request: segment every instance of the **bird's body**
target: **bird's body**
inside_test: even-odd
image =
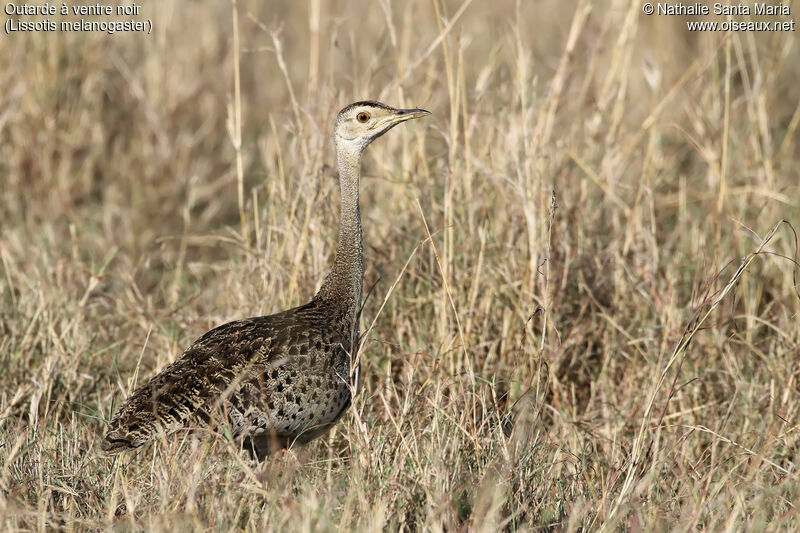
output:
[[[358,190],[361,151],[372,141],[402,121],[427,115],[423,110],[399,110],[374,102],[358,102],[343,109],[338,115],[334,134],[340,175],[341,199],[340,235],[333,267],[315,297],[306,304],[277,314],[235,321],[214,328],[195,341],[182,356],[130,396],[113,418],[101,447],[109,454],[140,447],[160,434],[217,422],[225,416],[233,437],[261,459],[276,449],[306,442],[328,430],[343,414],[358,391],[360,380],[360,364],[357,359],[359,333],[358,318],[362,294],[363,265]]]

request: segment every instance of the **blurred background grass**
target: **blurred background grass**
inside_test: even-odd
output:
[[[0,49],[0,529],[297,530],[356,529],[511,530],[796,528],[799,323],[793,231],[784,225],[676,359],[670,355],[689,324],[779,220],[800,220],[798,49],[795,33],[688,33],[684,18],[643,16],[639,2],[473,1],[193,2],[147,1],[139,18],[152,18],[153,34],[54,33],[4,34]],[[374,324],[363,347],[365,391],[329,437],[257,468],[246,462],[225,438],[173,439],[116,461],[99,456],[98,444],[108,418],[132,388],[175,359],[197,336],[223,321],[281,310],[311,298],[332,261],[338,217],[338,188],[330,136],[334,114],[349,102],[367,98],[430,109],[435,115],[384,136],[365,155],[362,191],[367,286],[378,283],[364,313],[364,327]]]

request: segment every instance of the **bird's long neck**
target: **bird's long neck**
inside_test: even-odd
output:
[[[341,205],[339,237],[334,263],[332,268],[315,298],[334,305],[337,310],[344,312],[345,316],[354,326],[361,299],[363,279],[362,233],[359,203],[360,151],[349,150],[337,143],[337,154],[341,195]]]

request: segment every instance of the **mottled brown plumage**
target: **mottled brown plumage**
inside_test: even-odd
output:
[[[141,447],[162,432],[169,434],[177,429],[215,423],[225,416],[235,438],[260,459],[277,449],[308,441],[328,430],[346,410],[359,387],[361,366],[353,357],[358,349],[358,313],[361,300],[363,271],[361,227],[358,194],[361,153],[367,145],[400,122],[430,114],[420,109],[398,110],[377,102],[356,102],[338,113],[334,131],[341,190],[340,234],[333,267],[318,292],[309,303],[277,314],[235,321],[216,327],[195,341],[181,357],[128,397],[112,420],[102,445],[104,451],[111,454]]]

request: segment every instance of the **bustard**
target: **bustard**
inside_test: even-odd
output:
[[[360,160],[363,151],[371,142],[402,122],[431,114],[423,109],[398,109],[373,101],[352,103],[337,114],[334,131],[341,195],[341,208],[339,238],[333,265],[317,294],[306,304],[277,314],[234,321],[217,327],[200,337],[175,361],[128,397],[114,417],[101,446],[104,451],[111,454],[139,448],[163,432],[167,434],[179,428],[212,423],[226,416],[234,438],[261,460],[272,451],[308,441],[326,432],[345,412],[360,386],[360,363],[351,359],[358,349],[359,333],[358,315],[361,303],[363,278],[362,233],[359,205]]]

